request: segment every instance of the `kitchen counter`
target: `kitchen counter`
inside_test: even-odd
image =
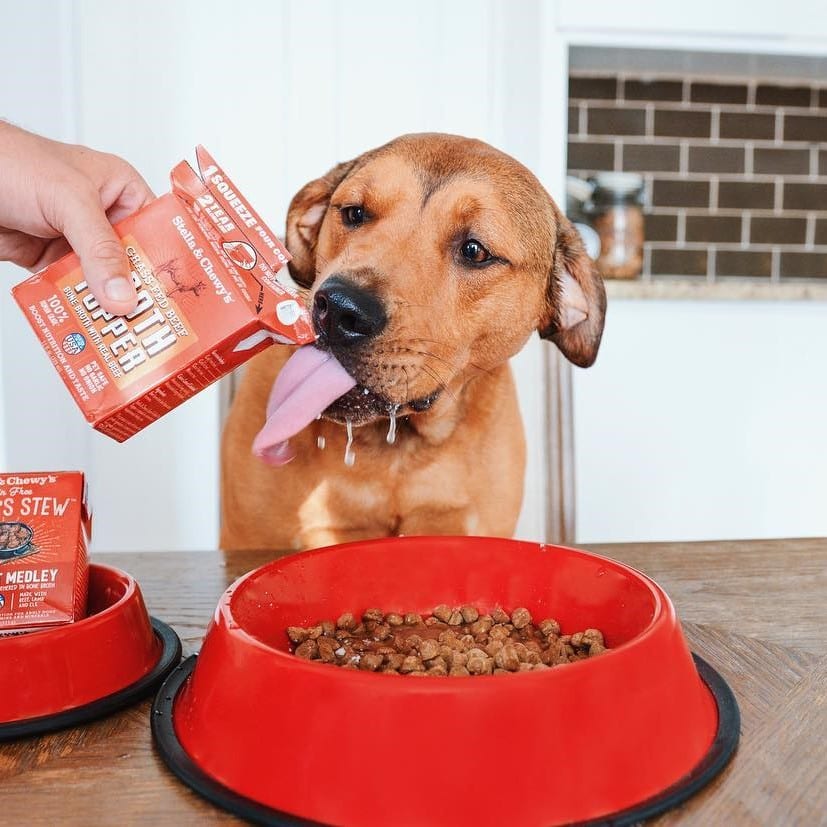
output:
[[[699,277],[660,277],[652,279],[615,280],[604,279],[609,300],[630,299],[674,300],[747,300],[770,301],[827,301],[827,279],[818,279],[807,281],[787,281],[779,282],[755,279],[720,279],[711,282]]]
[[[724,676],[738,697],[742,719],[742,740],[733,761],[717,779],[682,807],[653,821],[657,824],[824,824],[827,811],[827,756],[824,749],[827,706],[827,539],[802,540],[596,545],[589,549],[625,562],[653,577],[671,595],[691,647]],[[238,823],[236,819],[202,800],[172,777],[153,750],[148,722],[149,700],[88,726],[0,745],[0,777],[3,823],[79,825],[188,824]],[[151,613],[172,625],[183,640],[185,656],[197,650],[219,596],[234,578],[276,556],[265,552],[224,555],[218,552],[96,554],[95,560],[127,570],[137,578]]]

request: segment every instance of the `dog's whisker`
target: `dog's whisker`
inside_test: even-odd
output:
[[[428,366],[423,364],[420,369],[423,372],[437,382],[438,390],[449,396],[455,404],[458,404],[458,399],[454,392],[445,384],[439,380],[439,378]]]
[[[448,361],[428,352],[420,351],[410,351],[415,354],[422,356],[426,359],[432,359],[436,360],[449,368],[452,375],[449,379],[458,372],[455,365]],[[432,369],[436,372],[436,367]]]
[[[409,396],[410,383],[406,365],[401,366],[405,379],[405,398],[408,398]]]

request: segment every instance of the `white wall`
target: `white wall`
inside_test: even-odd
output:
[[[578,542],[668,540],[827,535],[827,383],[823,380],[827,354],[824,302],[703,302],[615,301],[610,305],[601,354],[594,368],[574,374]]]
[[[26,272],[7,263],[0,263],[0,410],[3,425],[0,441],[2,467],[9,470],[40,470],[83,467],[87,454],[88,428],[10,295],[11,286],[26,277]],[[0,116],[18,124],[63,140],[72,140],[74,136],[74,79],[70,46],[72,9],[70,3],[33,0],[25,4],[1,0],[0,11]]]
[[[227,168],[260,212],[280,228],[291,194],[338,162],[408,131],[450,131],[476,136],[504,147],[536,169],[540,159],[538,69],[540,57],[539,4],[534,0],[515,6],[502,0],[428,0],[407,4],[366,0],[354,6],[334,0],[224,3],[213,0],[148,1],[137,6],[103,0],[65,0],[57,17],[44,0],[21,7],[10,0],[0,0],[0,74],[17,80],[0,88],[0,113],[39,131],[117,153],[131,160],[158,192],[166,190],[168,169],[203,142]],[[214,547],[218,522],[218,395],[211,388],[121,446],[87,428],[14,308],[4,298],[3,343],[18,342],[19,362],[4,358],[6,410],[27,389],[49,402],[38,414],[8,417],[5,430],[11,458],[20,468],[60,464],[85,468],[89,472],[96,512],[96,547],[115,550]],[[542,349],[534,342],[516,363],[521,400],[534,446],[540,443]],[[544,491],[542,451],[532,451],[521,536],[542,536]],[[53,431],[38,449],[35,440],[50,423]],[[71,427],[71,439],[63,442],[58,428]],[[559,137],[563,139],[564,121],[558,117]],[[555,165],[555,179],[562,179],[562,167]]]

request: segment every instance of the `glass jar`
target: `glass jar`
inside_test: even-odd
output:
[[[596,262],[597,269],[604,278],[629,279],[638,277],[642,272],[644,233],[643,202],[643,190],[644,184],[642,176],[634,173],[619,173],[612,172],[597,174],[590,180],[594,188],[588,209],[592,219],[592,223],[600,239],[600,253]]]

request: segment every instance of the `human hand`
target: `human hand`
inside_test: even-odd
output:
[[[135,309],[137,298],[130,276],[131,270],[117,236],[111,226],[139,209],[153,199],[154,195],[138,172],[121,158],[84,147],[57,142],[30,133],[0,121],[0,260],[8,260],[35,272],[73,250],[78,254],[85,277],[92,292],[106,311],[123,316]]]

